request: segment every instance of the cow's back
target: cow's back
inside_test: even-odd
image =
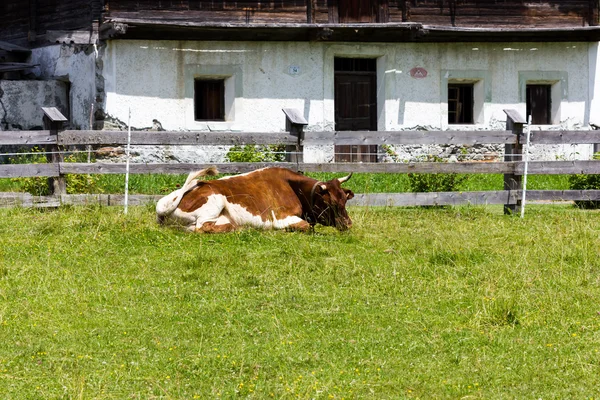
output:
[[[282,220],[290,216],[302,216],[302,205],[290,183],[300,175],[283,168],[272,167],[258,170],[249,173],[208,181],[198,181],[198,186],[184,196],[179,206],[180,210],[184,212],[193,212],[208,202],[211,196],[223,196],[229,205],[241,208],[254,216],[259,216],[263,221]]]

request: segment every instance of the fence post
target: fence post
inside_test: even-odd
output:
[[[504,161],[507,162],[513,161],[518,162],[522,161],[523,149],[523,126],[526,122],[522,116],[515,110],[509,109],[504,110],[507,116],[506,129],[512,131],[516,137],[516,144],[505,144],[505,152]],[[522,175],[517,175],[514,170],[512,173],[504,174],[504,190],[511,191],[518,191],[522,190]],[[522,199],[518,198],[515,204],[504,204],[504,213],[509,215],[518,214],[517,212],[521,206]]]
[[[283,110],[286,116],[286,131],[292,135],[297,137],[297,141],[296,145],[292,145],[286,146],[286,161],[298,164],[303,163],[303,153],[302,155],[303,148],[302,143],[304,139],[304,127],[309,124],[300,112],[297,109],[285,108]]]
[[[56,144],[46,146],[46,151],[50,153],[46,156],[49,163],[58,163],[63,162],[64,158],[58,146],[58,131],[63,129],[63,123],[68,121],[56,107],[42,107],[44,114],[43,121],[44,125],[44,129],[49,130],[51,135],[56,137]],[[65,177],[61,174],[59,168],[59,176],[47,178],[51,195],[59,195],[66,194],[66,182]]]

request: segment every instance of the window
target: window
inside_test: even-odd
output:
[[[473,124],[474,122],[473,116],[474,98],[474,84],[456,84],[452,83],[448,85],[448,124]]]
[[[440,100],[441,112],[444,117],[442,121],[442,127],[445,129],[452,129],[453,125],[467,124],[474,125],[480,125],[485,123],[485,110],[488,109],[492,100],[491,85],[491,75],[489,71],[485,70],[442,70],[441,81]]]
[[[225,121],[225,79],[194,79],[194,117],[196,121]]]
[[[548,84],[526,84],[526,114],[527,118],[531,115],[531,124],[551,124],[552,104],[551,97],[552,99],[552,85]]]
[[[560,124],[561,120],[562,103],[568,102],[568,74],[564,71],[519,71],[519,101],[522,105],[527,121],[531,115],[532,124],[541,125],[555,125]]]

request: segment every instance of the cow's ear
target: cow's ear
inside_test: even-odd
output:
[[[347,199],[349,200],[353,198],[354,197],[354,193],[349,189],[343,189],[346,194]]]

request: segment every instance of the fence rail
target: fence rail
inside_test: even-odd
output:
[[[491,144],[504,145],[504,161],[490,162],[473,161],[448,163],[431,162],[363,163],[304,163],[299,161],[274,163],[224,163],[215,165],[222,173],[241,173],[268,166],[275,165],[305,172],[427,173],[504,174],[505,188],[501,191],[453,193],[410,193],[357,195],[353,204],[381,205],[503,204],[511,210],[518,206],[522,195],[521,177],[524,173],[523,148],[525,137],[523,133],[524,120],[515,110],[507,110],[507,129],[490,131],[360,131],[304,132],[305,121],[294,110],[284,110],[287,117],[287,132],[211,132],[131,131],[131,146],[157,145],[227,146],[232,145],[284,145],[299,151],[300,159],[303,146],[356,145],[460,145],[469,146]],[[51,120],[47,112],[45,119],[47,131],[0,131],[0,145],[42,145],[51,156],[48,164],[0,164],[0,177],[48,177],[63,182],[53,186],[58,192],[46,203],[73,202],[76,197],[65,197],[64,174],[122,174],[126,172],[126,163],[65,163],[62,156],[64,146],[107,146],[127,144],[127,131],[92,131],[62,130],[61,126],[65,119]],[[600,174],[600,161],[529,161],[528,174]],[[531,131],[531,144],[587,144],[600,143],[600,130],[572,131],[561,130],[553,131]],[[133,174],[182,174],[216,164],[163,163],[130,163],[129,172]],[[598,191],[551,191],[527,191],[530,200],[600,200]],[[0,203],[39,204],[23,194],[22,200],[13,200],[20,196],[6,193]],[[92,194],[90,201],[114,204],[118,196],[106,197]],[[156,196],[130,196],[135,201],[151,201]]]

